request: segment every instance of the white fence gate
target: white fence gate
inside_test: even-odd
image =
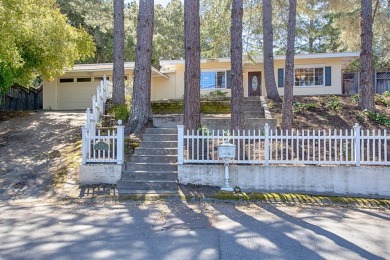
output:
[[[303,165],[307,164],[322,165],[390,165],[390,137],[386,130],[361,130],[357,123],[352,130],[297,130],[289,131],[273,130],[266,124],[264,130],[255,130],[233,131],[215,130],[209,131],[205,130],[193,131],[184,133],[184,126],[178,126],[178,164],[195,163],[209,164],[223,162],[218,158],[217,151],[218,145],[227,142],[231,143],[236,145],[236,156],[232,162],[238,164],[290,164]]]

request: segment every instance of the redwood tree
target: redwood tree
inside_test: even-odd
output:
[[[184,124],[186,129],[195,130],[200,127],[200,29],[199,6],[199,0],[184,0],[184,15],[185,45],[185,78],[184,101]]]
[[[130,132],[139,133],[143,130],[147,123],[147,122],[152,120],[152,117],[150,101],[151,89],[151,67],[152,45],[154,21],[154,0],[139,0],[139,11],[137,25],[137,38],[136,57],[134,75],[134,80],[133,93],[130,118],[129,122]]]
[[[231,129],[240,130],[245,129],[245,124],[243,106],[243,98],[244,94],[243,87],[243,80],[242,57],[242,28],[243,6],[243,0],[233,0],[232,4],[231,19]]]
[[[263,46],[264,68],[264,76],[266,89],[267,97],[275,101],[279,101],[280,99],[275,80],[274,68],[273,49],[273,39],[272,16],[272,7],[271,0],[263,0],[263,15],[262,19],[263,23]]]
[[[112,100],[114,104],[125,104],[124,70],[124,0],[114,0],[114,39],[113,62],[113,93]]]
[[[361,65],[360,90],[359,106],[362,111],[366,109],[374,112],[375,108],[374,93],[375,93],[374,86],[373,71],[373,64],[372,35],[373,37],[372,28],[372,0],[361,0],[361,51],[360,55]]]
[[[295,36],[296,14],[296,0],[289,0],[288,22],[287,43],[286,55],[285,68],[285,77],[284,92],[282,114],[282,129],[288,130],[292,128],[293,115],[292,108],[293,92],[294,82],[294,64],[295,42]]]

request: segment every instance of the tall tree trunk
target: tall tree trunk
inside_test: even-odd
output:
[[[360,91],[359,107],[362,110],[368,109],[366,110],[374,111],[375,109],[374,92],[373,65],[372,34],[372,0],[361,0],[361,51],[360,55],[361,63]]]
[[[130,131],[139,134],[143,130],[147,123],[147,122],[152,120],[151,105],[150,106],[151,84],[151,67],[152,45],[154,21],[154,0],[139,0],[139,12],[137,24],[137,39],[136,56],[134,76],[133,97],[132,96],[131,113],[129,123]]]
[[[186,129],[195,130],[200,127],[200,28],[199,5],[199,0],[184,0],[184,7],[185,29],[185,78],[184,101],[184,124]]]
[[[275,80],[274,68],[273,47],[273,38],[272,15],[272,7],[271,0],[263,0],[263,46],[264,68],[264,76],[266,89],[267,97],[275,101],[280,101],[280,97],[277,88]]]
[[[241,130],[245,128],[245,124],[243,106],[243,99],[244,95],[243,84],[242,52],[242,29],[243,7],[243,0],[233,0],[232,4],[231,19],[231,85],[231,129],[237,130]]]
[[[295,37],[296,15],[296,0],[289,0],[288,22],[287,43],[286,55],[285,68],[285,80],[284,93],[282,113],[282,129],[288,130],[292,129],[293,114],[292,109],[293,92],[294,82],[294,64],[295,42]]]
[[[124,104],[125,102],[124,72],[124,0],[114,0],[114,39],[113,62],[113,91],[112,102],[115,104]]]

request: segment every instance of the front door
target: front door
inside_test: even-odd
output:
[[[248,96],[261,96],[261,73],[260,71],[258,72],[248,72]]]

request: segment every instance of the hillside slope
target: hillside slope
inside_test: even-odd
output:
[[[376,112],[374,113],[368,111],[364,112],[359,110],[358,105],[358,96],[326,96],[304,97],[294,97],[293,104],[294,117],[293,122],[293,128],[298,129],[351,129],[356,122],[361,125],[363,129],[390,129],[390,92],[385,92],[384,94],[376,95],[375,99],[376,107]],[[272,116],[278,120],[279,127],[282,119],[282,102],[274,102],[270,100],[267,100]]]

